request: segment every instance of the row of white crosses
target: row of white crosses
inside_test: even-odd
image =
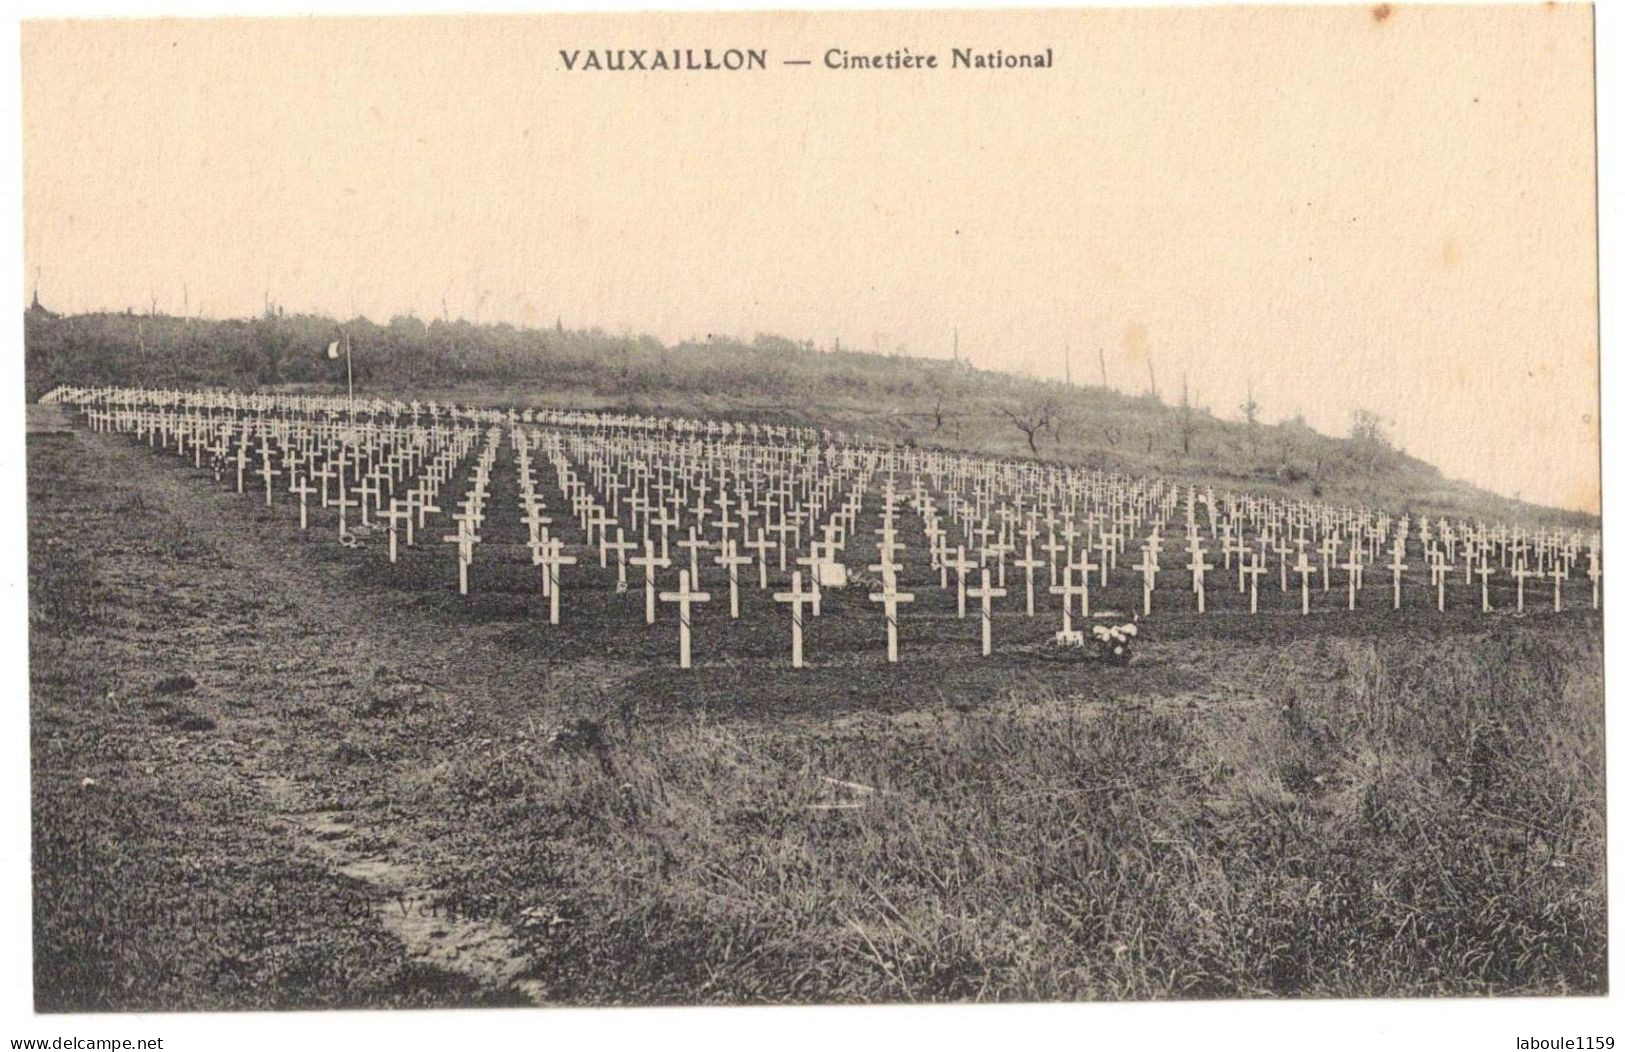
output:
[[[1207,567],[1194,521],[1188,523],[1193,541],[1191,570],[1193,575],[1193,588],[1197,595],[1198,611],[1203,610],[1205,597],[1204,572]],[[1329,587],[1331,574],[1328,559],[1334,555],[1339,543],[1337,536],[1329,534],[1320,546],[1322,564],[1319,569],[1324,590]],[[1291,569],[1299,575],[1304,595],[1303,605],[1304,613],[1308,611],[1308,576],[1318,571],[1309,563],[1302,546],[1302,538],[1300,533],[1298,563]],[[1351,544],[1348,563],[1342,564],[1348,573],[1350,607],[1360,583],[1362,565],[1359,561],[1356,548]],[[1155,552],[1142,558],[1152,560],[1137,566],[1145,575],[1145,605],[1148,613],[1151,592],[1154,587]],[[1032,607],[1031,573],[1037,562],[1032,556],[1032,539],[1029,531],[1026,559],[1017,560],[1017,565],[1026,569],[1029,578],[1028,599],[1029,613]],[[1102,528],[1101,532],[1103,580],[1110,564],[1109,551],[1105,546],[1115,536],[1112,530]],[[1251,607],[1256,612],[1256,577],[1260,568],[1258,556],[1254,556],[1251,565],[1244,565],[1238,570],[1241,575],[1253,574],[1254,578],[1254,594]],[[731,588],[731,608],[737,617],[737,565],[729,565]],[[1220,526],[1225,535],[1225,554],[1227,564],[1234,548],[1229,536],[1230,524],[1227,520]],[[750,561],[726,550],[718,558],[719,563],[738,564]],[[1554,558],[1552,567],[1559,590],[1562,577],[1566,575],[1566,569]],[[1482,567],[1478,571],[1484,586],[1485,606],[1488,607],[1487,574],[1492,572]],[[992,548],[1001,555],[998,563],[1001,579],[1003,575],[1002,551],[1007,549],[1006,545],[994,544]],[[1435,570],[1433,574],[1435,584],[1439,587],[1441,603],[1443,574]],[[1396,560],[1395,580],[1396,594],[1399,583],[1399,571],[1405,567]],[[246,448],[245,443],[239,446],[239,487],[241,485],[242,450]],[[1452,533],[1447,526],[1442,530],[1447,543],[1454,544]],[[1600,573],[1593,559],[1593,592]],[[1285,589],[1286,561],[1284,556],[1281,561],[1283,590]],[[989,531],[985,521],[978,532],[985,538]],[[691,532],[688,544],[693,547],[699,546]],[[1560,607],[1560,594],[1554,592],[1554,603]],[[341,494],[339,501],[341,509],[348,503]],[[607,537],[600,538],[601,544],[612,544]],[[1052,580],[1056,575],[1053,562],[1050,567]],[[1519,576],[1520,594],[1522,590],[1523,577],[1526,573]],[[1288,551],[1282,541],[1277,551]],[[761,568],[765,579],[766,563],[764,559]],[[367,491],[367,483],[362,483],[363,496]],[[268,478],[267,492],[269,497],[269,475],[267,463],[266,470]],[[1433,566],[1439,566],[1439,560],[1433,559]],[[697,581],[697,570],[690,570]],[[726,539],[722,545],[726,549],[728,545]],[[1470,539],[1465,542],[1470,547],[1472,543]],[[1087,575],[1088,566],[1082,567]]]
[[[536,463],[548,465],[601,568],[614,557],[618,591],[627,591],[627,566],[641,570],[645,622],[654,623],[658,601],[676,605],[682,664],[690,663],[693,605],[712,601],[702,579],[713,568],[728,589],[730,617],[739,618],[742,581],[765,591],[792,566],[788,590],[770,594],[790,612],[792,664],[802,665],[805,616],[820,616],[825,575],[839,572],[864,504],[878,499],[881,519],[868,569],[880,579],[868,598],[884,612],[887,660],[897,661],[899,609],[917,598],[897,585],[906,554],[900,518],[914,514],[927,540],[920,553],[966,618],[969,599],[977,600],[983,654],[991,654],[994,600],[1015,594],[1026,617],[1037,617],[1040,595],[1059,599],[1062,632],[1071,636],[1074,600],[1088,617],[1091,586],[1103,589],[1124,566],[1138,574],[1141,610],[1151,614],[1171,524],[1183,518],[1185,558],[1195,611],[1206,614],[1213,573],[1230,571],[1256,614],[1260,581],[1276,569],[1283,594],[1295,583],[1300,613],[1309,614],[1314,583],[1328,594],[1339,571],[1349,609],[1355,609],[1368,569],[1381,565],[1391,576],[1393,606],[1401,605],[1407,547],[1422,551],[1437,606],[1444,609],[1446,579],[1459,567],[1490,609],[1489,579],[1501,566],[1516,578],[1519,609],[1528,577],[1551,578],[1554,609],[1561,609],[1562,584],[1585,558],[1595,606],[1600,602],[1598,542],[1575,533],[1390,516],[1386,513],[1200,490],[1167,482],[1051,466],[1021,465],[930,451],[752,442],[742,429],[646,429],[629,422],[559,421],[511,413],[489,417],[456,520],[460,591],[465,593],[497,450],[511,436],[520,478],[520,511],[556,624],[561,568],[575,563],[549,525],[532,472]],[[262,476],[269,501],[276,475],[287,472],[300,502],[336,482],[341,536],[351,507],[389,522],[392,560],[397,525],[417,523],[480,434],[472,427],[329,419],[333,408],[266,411],[104,398],[89,410],[93,425],[131,431],[147,441],[235,467],[239,491],[248,473]],[[659,589],[661,572],[677,569],[676,591]]]
[[[1409,525],[1405,520],[1351,521],[1333,516],[1329,522],[1301,513],[1259,519],[1255,507],[1249,511],[1260,525],[1252,545],[1244,540],[1236,518],[1219,517],[1213,532],[1218,536],[1227,570],[1235,557],[1238,590],[1250,590],[1250,610],[1257,613],[1257,579],[1266,573],[1269,555],[1277,555],[1281,592],[1287,592],[1289,574],[1297,577],[1301,614],[1310,613],[1311,581],[1318,577],[1321,593],[1331,590],[1335,570],[1342,571],[1349,611],[1355,609],[1367,565],[1374,565],[1375,554],[1386,546],[1391,561],[1384,565],[1392,575],[1392,608],[1400,608]],[[1497,571],[1491,563],[1498,549],[1488,530],[1477,526],[1453,529],[1446,523],[1430,536],[1424,521],[1422,545],[1438,610],[1445,610],[1445,581],[1456,566],[1448,561],[1459,545],[1465,582],[1478,582],[1481,610],[1492,610],[1488,579]],[[1190,570],[1199,612],[1203,610],[1205,561],[1194,498],[1188,495],[1186,528],[1191,550]],[[1554,554],[1549,557],[1554,609],[1561,610],[1561,585],[1577,555],[1578,537],[1558,545],[1549,538],[1541,545]],[[1144,605],[1148,613],[1158,565],[1155,551],[1147,551],[1137,568],[1144,573]],[[1587,572],[1593,583],[1593,606],[1600,606],[1600,565],[1594,537],[1589,552]],[[1519,579],[1519,610],[1523,609],[1522,578],[1538,574],[1522,568],[1521,558],[1509,540],[1506,547]],[[1157,540],[1153,531],[1148,547]],[[1347,545],[1342,562],[1337,558]],[[1391,527],[1392,538],[1383,539]]]
[[[690,435],[717,436],[737,435],[750,441],[807,442],[821,434],[810,429],[739,425],[716,421],[691,421],[567,410],[506,410],[371,399],[348,400],[342,397],[221,391],[193,391],[106,387],[62,387],[46,395],[41,401],[66,402],[91,411],[111,406],[183,408],[208,413],[345,418],[397,418],[405,414],[438,420],[441,414],[455,420],[482,424],[533,420],[555,426],[614,432],[642,429]],[[1572,565],[1575,535],[1542,529],[1531,533],[1517,526],[1496,525],[1489,534],[1503,569],[1509,568],[1517,552],[1529,551],[1533,557],[1527,560],[1544,574],[1550,560],[1559,549],[1566,549]],[[1446,548],[1446,559],[1455,559],[1455,546],[1466,528],[1440,519],[1434,529]],[[1321,507],[1319,511],[1369,519],[1374,515],[1387,522],[1386,513]],[[1227,495],[1222,499],[1228,503],[1273,503],[1267,498]],[[1423,518],[1420,531],[1425,542],[1428,537],[1429,521]],[[1032,474],[1031,465],[1009,467]]]
[[[742,569],[756,564],[756,586],[765,590],[774,560],[782,571],[805,522],[815,520],[832,489],[796,489],[794,508],[785,504],[793,482],[780,481],[787,488],[771,495],[762,493],[762,476],[743,463],[716,464],[705,451],[680,442],[609,442],[576,435],[569,442],[570,450],[585,467],[584,481],[572,497],[590,534],[621,556],[640,545],[626,536],[641,537],[641,553],[625,561],[643,570],[645,621],[654,622],[657,572],[683,562],[677,592],[657,594],[659,599],[679,605],[680,626],[689,626],[693,603],[710,601],[699,583],[708,563],[717,566],[727,583],[730,617],[739,617]],[[799,559],[817,573],[817,560],[809,556]],[[613,524],[616,541],[607,540]]]
[[[215,415],[275,416],[296,421],[343,420],[457,426],[538,424],[554,428],[653,433],[714,440],[735,438],[755,443],[801,444],[838,443],[882,444],[882,440],[805,427],[576,410],[537,408],[507,409],[391,399],[277,393],[63,385],[41,396],[42,404],[65,404],[92,414],[143,409],[181,409]]]
[[[824,574],[838,572],[837,555],[844,549],[863,503],[868,470],[858,462],[841,463],[831,474],[802,473],[804,451],[733,448],[723,452],[667,443],[655,458],[641,442],[601,442],[577,437],[570,450],[584,462],[594,485],[580,500],[585,522],[605,535],[615,513],[623,514],[643,536],[643,554],[628,561],[644,570],[645,621],[654,621],[656,571],[673,565],[673,547],[689,568],[680,571],[677,591],[657,593],[660,600],[678,604],[680,636],[690,635],[692,604],[711,601],[699,583],[707,562],[719,567],[728,585],[730,617],[738,618],[742,571],[754,564],[756,588],[766,590],[774,563],[782,574],[806,529],[806,555],[794,555],[794,563],[807,569],[792,571],[790,592],[774,592],[773,599],[791,605],[792,664],[801,663],[803,628],[808,609],[819,616]],[[882,575],[882,590],[871,597],[885,608],[889,658],[896,660],[897,605],[913,598],[897,589],[893,554],[901,547],[889,518],[878,546],[880,561],[869,568]],[[718,553],[708,561],[700,557],[706,550]],[[659,471],[647,470],[651,462],[660,464]]]
[[[554,525],[552,516],[543,513],[548,510],[536,477],[536,468],[530,455],[532,449],[542,449],[546,455],[552,455],[557,444],[544,432],[521,428],[512,432],[519,489],[519,511],[527,532],[526,546],[530,549],[532,565],[540,567],[541,594],[548,600],[549,624],[560,624],[560,603],[563,586],[562,568],[578,564],[578,557],[565,554],[563,543],[559,536],[550,533],[550,526]],[[621,585],[624,590],[624,562],[621,567]]]
[[[456,525],[455,532],[441,537],[441,543],[456,545],[459,595],[466,596],[469,592],[469,572],[474,560],[475,546],[483,540],[480,531],[485,519],[486,507],[490,495],[491,473],[504,433],[499,427],[493,427],[485,433],[482,446],[474,459],[469,475],[467,492],[458,501],[457,508],[449,514]]]
[[[473,545],[479,541],[478,531],[489,481],[489,472],[497,440],[494,432],[487,437],[486,445],[472,471],[469,494],[454,517],[459,525],[457,533],[444,539],[459,546],[459,591],[466,594],[468,567],[472,560]],[[316,472],[322,476],[324,492],[328,478],[336,478],[339,492],[334,500],[340,511],[340,529],[343,536],[345,511],[360,504],[364,523],[372,500],[381,500],[382,489],[373,489],[371,477],[363,477],[365,462],[372,453],[349,458],[346,445],[339,448],[336,458],[330,456]],[[882,552],[882,564],[875,568],[883,571],[886,588],[874,598],[888,607],[888,656],[896,660],[896,604],[912,597],[898,592],[895,585],[895,569],[888,565],[893,547],[888,536]],[[738,615],[738,568],[750,560],[737,554],[732,540],[724,538],[716,560],[728,572],[732,615]],[[816,581],[818,566],[825,565],[841,542],[829,540],[831,535],[843,529],[838,515],[825,527],[825,541],[812,544],[814,550],[822,544],[825,550],[799,560],[812,563]],[[549,564],[543,587],[553,597],[552,620],[557,621],[557,567],[562,560],[558,559],[557,543],[556,538],[539,557]],[[693,592],[685,582],[675,594],[662,595],[664,599],[681,603],[686,616],[689,602],[707,600],[708,594]],[[346,468],[351,468],[360,484],[362,501],[351,501],[345,489]],[[759,531],[755,542],[759,555],[762,582],[766,580],[768,545],[763,542],[763,533]],[[842,509],[847,519],[855,519],[856,509],[861,500],[861,484]],[[387,515],[391,528],[391,554],[394,558],[394,527],[403,512],[393,501]],[[430,487],[449,476],[449,470],[431,470],[427,476]],[[983,593],[985,615],[988,599],[1003,592],[987,585],[984,572]],[[687,543],[692,561],[700,547],[691,527]],[[304,498],[311,491],[301,479],[296,478],[291,489]],[[584,508],[584,523],[602,525],[602,516]],[[606,533],[600,531],[600,544],[626,544],[619,530],[616,542],[609,542]],[[424,509],[433,508],[431,495],[418,506]],[[819,498],[815,494],[813,502],[815,517]],[[984,651],[988,644],[984,618]],[[246,436],[238,451],[247,448]],[[336,471],[331,470],[331,461],[336,461]],[[816,603],[816,591],[811,595]]]
[[[399,528],[404,524],[410,544],[415,514],[418,527],[433,508],[434,493],[473,439],[467,429],[294,421],[278,417],[211,417],[189,410],[99,410],[95,427],[128,432],[164,451],[173,443],[179,456],[191,453],[194,465],[201,467],[206,452],[219,479],[234,468],[234,489],[245,494],[249,475],[259,476],[267,508],[281,491],[297,499],[300,530],[309,530],[312,497],[320,497],[320,508],[336,508],[339,541],[353,544],[349,511],[357,509],[361,525],[369,525],[374,517],[388,523],[390,561],[397,557]]]

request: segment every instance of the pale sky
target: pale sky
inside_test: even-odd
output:
[[[1230,9],[967,13],[708,14],[411,19],[32,22],[23,27],[25,274],[55,311],[159,307],[220,317],[257,314],[267,293],[288,309],[377,318],[454,316],[683,336],[762,333],[946,357],[957,324],[963,355],[980,365],[1059,377],[1068,343],[1076,381],[1098,382],[1100,350],[1114,387],[1143,390],[1148,357],[1166,394],[1185,371],[1202,402],[1233,418],[1249,377],[1270,421],[1301,410],[1314,427],[1341,435],[1357,405],[1379,411],[1401,445],[1454,477],[1548,504],[1598,508],[1596,290],[1591,11],[1581,6]],[[558,51],[594,48],[765,48],[769,67],[761,72],[566,72]],[[945,66],[953,47],[1055,52],[1052,70],[836,71],[822,66],[826,50],[935,52]]]

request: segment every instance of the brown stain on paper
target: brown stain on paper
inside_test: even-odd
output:
[[[1123,344],[1129,361],[1134,364],[1141,364],[1149,357],[1149,341],[1147,328],[1143,323],[1134,322],[1125,327],[1123,338]]]

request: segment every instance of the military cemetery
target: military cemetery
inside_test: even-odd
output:
[[[1611,594],[1601,505],[1594,12],[1581,5],[1326,6],[25,20],[21,30],[23,229],[19,489],[28,537],[12,592],[26,625],[28,848],[6,856],[28,886],[33,1010],[164,1022],[230,1013],[252,1037],[305,1040],[308,1010],[1302,1000],[1257,1026],[1157,1042],[1159,1023],[1208,1009],[1035,1008],[1063,1043],[1363,1048],[1397,1039],[1512,1048],[1515,1035],[1591,1034],[1609,988],[1604,638]],[[355,1019],[376,1044],[573,1044],[560,1019],[637,1017],[664,1046],[712,1013],[406,1012]],[[857,1038],[761,1012],[772,1041],[893,1045],[861,1012]],[[1436,998],[1448,1038],[1413,1029],[1407,1011]],[[114,1034],[61,1017],[53,1035]]]

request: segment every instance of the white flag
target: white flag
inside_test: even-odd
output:
[[[339,357],[339,343],[336,339],[328,344],[327,353],[328,359],[335,359]]]

